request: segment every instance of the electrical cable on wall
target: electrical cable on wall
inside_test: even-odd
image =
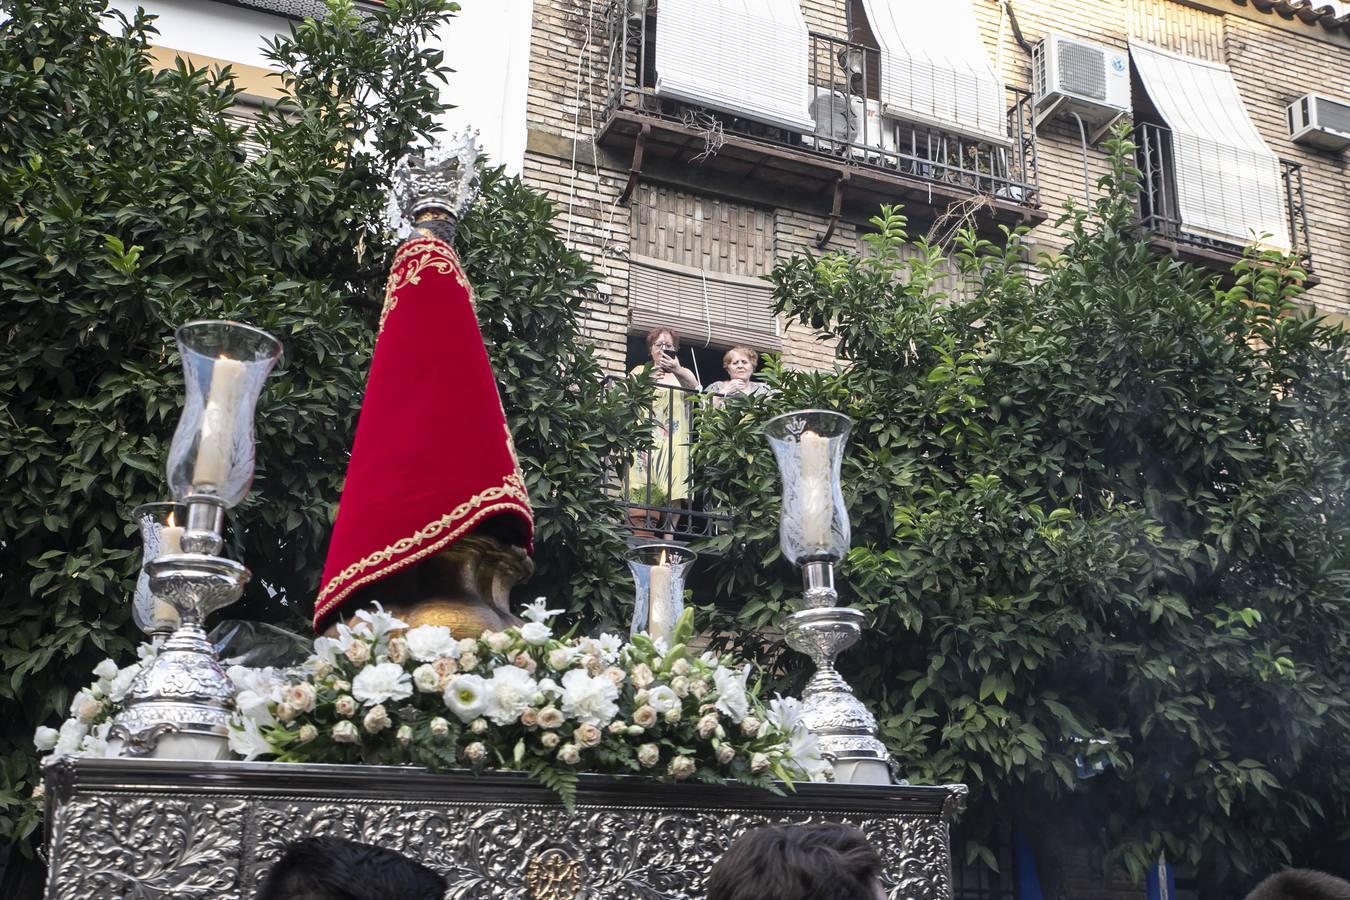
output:
[[[1088,152],[1088,144],[1085,127],[1081,116],[1076,112],[1070,110],[1070,114],[1077,122],[1080,133],[1083,169],[1084,193],[1085,204],[1091,206]]]

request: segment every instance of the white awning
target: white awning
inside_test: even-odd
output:
[[[969,0],[862,0],[865,11],[881,52],[881,97],[884,113],[909,121],[915,121],[1007,143],[1005,87],[991,65]]]
[[[1132,40],[1131,57],[1150,99],[1172,132],[1173,161],[1178,213],[1184,232],[1244,246],[1259,241],[1263,245],[1288,251],[1290,244],[1284,188],[1279,158],[1270,150],[1248,116],[1231,71],[1227,66],[1181,55]]]
[[[796,0],[661,0],[657,15],[655,58],[657,93],[769,124],[810,132],[815,126],[808,113],[809,38],[804,18]]]

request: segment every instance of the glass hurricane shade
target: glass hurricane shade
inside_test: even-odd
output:
[[[766,423],[765,432],[776,458],[782,483],[782,507],[780,519],[780,546],[785,557],[795,565],[815,561],[837,561],[844,556],[850,545],[850,524],[841,489],[840,470],[844,450],[852,422],[846,415],[826,410],[801,410],[777,416]]]
[[[171,502],[153,502],[136,507],[132,515],[139,529],[142,542],[142,564],[133,597],[132,613],[135,624],[146,634],[169,632],[176,629],[179,623],[179,615],[172,605],[154,596],[143,565],[161,556],[181,552],[180,542],[186,519],[186,508],[183,504]]]
[[[172,440],[167,467],[169,485],[174,497],[181,500],[191,495],[209,497],[227,509],[236,506],[246,495],[253,479],[255,461],[254,412],[263,384],[281,353],[281,343],[257,328],[231,321],[193,321],[178,328],[176,335],[185,373],[186,393],[183,412]]]
[[[631,634],[647,631],[653,639],[660,639],[670,645],[676,624],[683,611],[684,582],[687,572],[697,556],[695,552],[678,544],[659,542],[635,546],[624,555],[635,580],[635,603]]]

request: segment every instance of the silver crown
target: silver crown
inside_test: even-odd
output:
[[[402,217],[409,223],[415,222],[419,214],[433,210],[443,210],[457,221],[479,193],[479,172],[477,164],[481,151],[477,144],[478,131],[465,131],[446,144],[437,143],[424,150],[410,155],[399,161],[393,173],[393,198]]]

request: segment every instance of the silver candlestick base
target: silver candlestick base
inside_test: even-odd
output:
[[[832,760],[837,782],[887,784],[892,782],[891,760],[885,746],[877,737],[876,721],[835,668],[837,656],[860,638],[865,615],[858,610],[837,605],[838,597],[833,581],[833,563],[817,560],[803,564],[804,586],[803,609],[789,615],[785,623],[787,644],[810,657],[817,670],[802,693],[804,723],[818,738],[822,752]]]
[[[227,721],[234,706],[234,687],[221,666],[201,624],[211,612],[238,600],[251,574],[238,562],[209,554],[192,552],[161,557],[145,564],[152,591],[179,611],[181,625],[163,644],[153,663],[141,672],[130,687],[124,709],[116,716],[109,738],[122,740],[122,756],[152,756],[163,758],[221,759],[228,755]],[[219,547],[218,539],[204,543]]]

